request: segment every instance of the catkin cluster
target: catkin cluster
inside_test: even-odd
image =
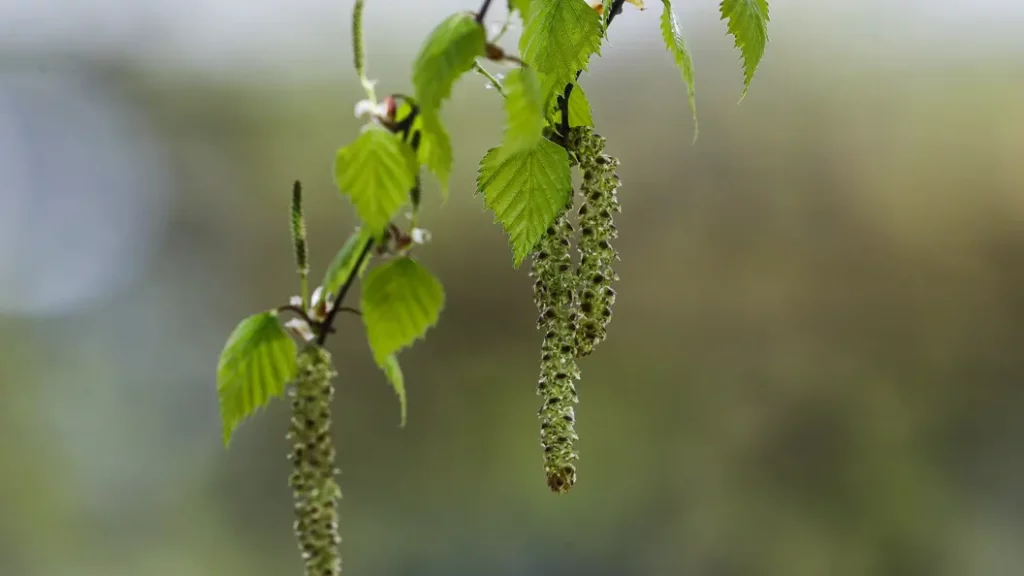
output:
[[[292,415],[288,438],[294,444],[289,457],[294,468],[288,483],[292,486],[296,518],[294,528],[304,560],[306,576],[337,576],[341,571],[341,560],[338,550],[339,540],[337,502],[341,495],[340,489],[335,480],[335,451],[330,436],[331,416],[330,407],[334,392],[331,380],[335,375],[328,352],[319,346],[309,345],[298,356],[298,375],[289,393],[291,397]]]
[[[579,318],[576,344],[578,358],[588,356],[606,336],[616,294],[610,284],[619,278],[613,268],[613,263],[620,259],[611,242],[619,236],[612,217],[621,210],[616,193],[621,183],[616,172],[618,160],[604,153],[605,139],[587,127],[576,127],[570,133],[569,148],[573,153],[582,173],[581,194],[583,200],[578,211],[580,261],[577,269],[579,306]]]
[[[575,280],[570,253],[573,229],[563,213],[547,230],[533,255],[531,275],[534,279],[534,299],[539,311],[538,328],[544,332],[538,393],[544,399],[539,414],[541,425],[541,443],[543,448],[547,483],[551,490],[558,493],[566,493],[576,482],[575,462],[578,458],[575,448],[576,440],[574,406],[578,400],[574,382],[581,376],[576,363],[576,311]]]

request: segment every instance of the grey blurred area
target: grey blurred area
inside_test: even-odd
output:
[[[737,56],[711,1],[675,3],[697,65],[700,135],[695,144],[682,82],[658,39],[659,2],[623,14],[584,83],[602,133],[622,162],[619,298],[607,343],[582,364],[579,485],[565,498],[548,493],[541,468],[535,388],[539,342],[527,270],[513,270],[505,238],[473,192],[477,160],[501,137],[502,103],[481,77],[466,76],[446,110],[457,158],[448,203],[429,185],[422,222],[434,237],[418,256],[444,280],[448,301],[440,325],[403,357],[410,402],[409,423],[400,430],[397,403],[371,360],[358,319],[346,317],[331,347],[341,371],[336,410],[345,573],[386,575],[1017,576],[1024,566],[1024,187],[1024,8],[998,0],[822,2],[774,0],[769,52],[743,103]],[[349,2],[0,0],[0,575],[195,576],[299,574],[285,456],[286,407],[278,403],[240,429],[230,451],[222,449],[214,384],[217,358],[226,337],[242,316],[281,304],[297,291],[286,224],[291,181],[305,182],[315,277],[352,229],[353,211],[330,182],[333,153],[358,133],[352,105],[363,96],[351,66]],[[383,92],[410,92],[410,66],[421,38],[449,12],[477,8],[476,2],[367,0],[366,27],[370,72]]]

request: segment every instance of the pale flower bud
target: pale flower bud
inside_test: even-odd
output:
[[[430,242],[431,238],[431,234],[428,230],[421,228],[413,228],[410,233],[411,238],[414,243],[422,245]]]
[[[313,340],[315,336],[311,328],[307,322],[300,318],[293,318],[285,323],[285,327],[295,336],[306,342],[309,342]]]
[[[368,115],[373,116],[385,116],[387,112],[387,108],[384,102],[374,102],[367,99],[364,99],[359,101],[355,104],[354,111],[356,118],[362,118]]]

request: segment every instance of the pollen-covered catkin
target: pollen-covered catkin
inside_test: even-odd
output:
[[[579,238],[578,247],[581,257],[577,270],[579,305],[579,328],[576,341],[578,357],[586,357],[606,337],[616,293],[611,285],[618,278],[612,264],[620,259],[611,242],[619,236],[613,221],[614,213],[621,211],[616,192],[621,184],[615,170],[619,163],[617,159],[604,154],[605,139],[595,133],[588,127],[578,127],[571,130],[569,144],[582,173],[581,194],[583,200],[578,211]]]
[[[563,213],[547,230],[533,255],[531,275],[534,279],[534,299],[539,311],[538,328],[544,332],[538,393],[544,400],[539,413],[541,424],[541,443],[544,450],[545,469],[549,488],[556,493],[566,493],[575,483],[577,458],[574,407],[578,400],[575,383],[581,376],[575,361],[576,304],[575,289],[576,281],[570,255],[570,248],[573,229]],[[571,208],[571,199],[566,211]]]
[[[335,375],[328,352],[319,346],[310,345],[298,355],[298,375],[290,391],[292,410],[292,416],[288,437],[293,445],[289,458],[294,466],[288,483],[292,487],[296,518],[294,528],[304,560],[306,576],[336,576],[341,573],[337,503],[341,496],[340,488],[335,480],[335,450],[330,436],[331,418],[330,408],[334,392],[331,380]]]

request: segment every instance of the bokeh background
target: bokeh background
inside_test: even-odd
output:
[[[700,136],[695,145],[682,81],[660,44],[657,1],[641,14],[628,6],[584,83],[611,151],[622,159],[620,294],[608,342],[582,364],[579,483],[570,496],[555,497],[544,484],[535,411],[539,337],[526,270],[513,270],[505,238],[473,193],[476,161],[501,136],[501,101],[480,76],[465,76],[445,111],[457,151],[450,201],[442,206],[435,186],[427,187],[424,222],[435,239],[418,254],[444,281],[448,300],[442,321],[424,342],[402,355],[410,401],[408,426],[400,430],[396,398],[373,365],[357,319],[345,317],[331,348],[341,366],[336,416],[341,475],[345,573],[371,575],[1015,576],[1024,573],[1024,39],[1024,9],[1009,0],[773,1],[771,44],[748,97],[738,105],[742,74],[713,0],[676,3],[696,62]],[[291,181],[307,185],[314,270],[321,271],[353,226],[353,212],[330,183],[333,153],[357,134],[352,105],[363,96],[351,67],[349,1],[0,0],[0,573],[4,576],[287,576],[301,572],[292,534],[283,402],[241,427],[229,452],[221,447],[214,370],[223,342],[241,316],[283,303],[296,290],[287,227]],[[409,67],[422,37],[449,12],[477,7],[466,0],[368,0],[366,19],[370,72],[384,92],[410,90]]]

